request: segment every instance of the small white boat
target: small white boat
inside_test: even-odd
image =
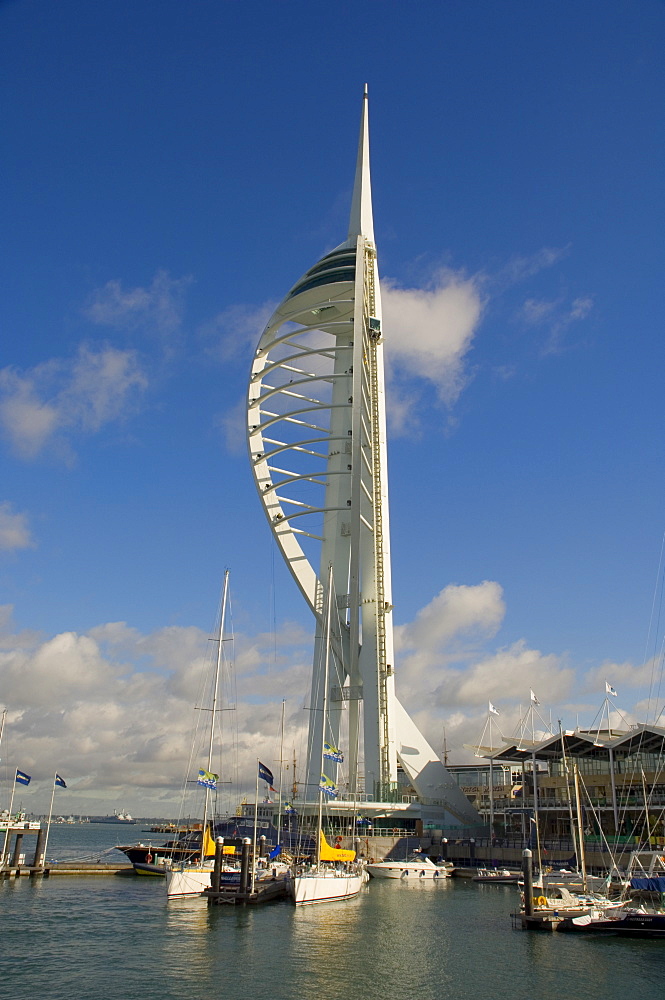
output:
[[[366,866],[368,872],[372,877],[413,881],[424,880],[442,880],[451,876],[453,869],[453,865],[449,863],[436,864],[428,857],[417,853],[411,855],[404,861],[392,860],[385,860],[381,862],[371,863]]]
[[[170,899],[196,895],[200,895],[205,889],[210,887],[213,865],[206,862],[205,866],[200,864],[189,866],[184,865],[166,870],[167,899]]]
[[[290,891],[293,902],[298,905],[326,902],[352,898],[358,895],[362,887],[368,879],[366,872],[360,867],[355,870],[347,870],[319,865],[315,867],[310,871],[304,871],[294,876],[289,883]]]
[[[495,884],[518,884],[522,876],[520,872],[512,872],[507,869],[495,869],[479,868],[476,875],[472,877],[472,881],[480,883]]]

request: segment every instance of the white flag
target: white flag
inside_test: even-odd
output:
[[[607,681],[605,682],[606,694],[612,695],[613,697],[617,697],[617,692]]]
[[[531,703],[535,705],[539,705],[540,703],[532,689],[531,691],[530,689],[530,697]]]
[[[495,708],[491,702],[488,703],[489,711],[491,714],[500,715],[499,711]]]

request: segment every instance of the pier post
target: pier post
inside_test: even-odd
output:
[[[22,843],[24,834],[21,832],[16,832],[15,836],[14,849],[11,862],[11,868],[18,868],[19,866]]]
[[[45,828],[40,828],[38,834],[32,866],[35,869],[43,869],[45,866],[44,848],[47,832]]]
[[[215,841],[215,851],[214,866],[211,881],[212,892],[219,893],[220,889],[223,851],[224,838],[218,837]]]
[[[523,860],[523,864],[522,868],[524,877],[524,913],[527,918],[533,916],[533,878],[532,853],[530,849],[525,849],[522,854]]]
[[[444,861],[447,860],[448,853],[447,849],[448,845],[448,840],[446,837],[442,837],[441,842],[441,856]]]
[[[264,858],[266,855],[266,839],[265,835],[261,835],[259,839],[259,858]]]
[[[244,838],[242,843],[241,868],[239,892],[242,895],[247,893],[249,884],[250,866],[250,854],[251,840],[248,838]]]

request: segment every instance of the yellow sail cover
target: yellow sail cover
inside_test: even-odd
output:
[[[215,843],[210,834],[209,827],[206,825],[203,838],[203,849],[202,856],[203,858],[210,857],[215,855]]]
[[[207,827],[204,834],[204,844],[203,857],[206,858],[214,857],[216,852],[216,844],[210,834],[209,828]],[[222,849],[222,855],[235,855],[236,850],[234,845],[224,845]]]
[[[355,860],[356,854],[355,850],[350,850],[331,847],[328,843],[324,834],[323,830],[320,830],[319,856],[321,861],[338,861],[351,862]]]

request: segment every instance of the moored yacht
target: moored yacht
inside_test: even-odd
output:
[[[377,863],[369,863],[366,867],[370,877],[377,878],[415,881],[420,880],[444,880],[452,874],[453,865],[447,862],[438,864],[431,860],[428,856],[415,852],[404,860],[387,859]]]

